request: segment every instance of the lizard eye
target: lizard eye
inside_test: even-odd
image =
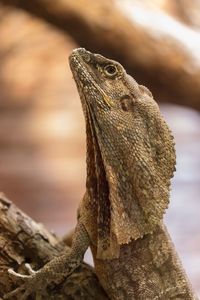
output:
[[[113,76],[117,74],[118,70],[116,66],[112,65],[109,65],[105,66],[104,70],[106,75],[109,76]]]

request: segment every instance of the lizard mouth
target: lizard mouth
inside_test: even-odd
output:
[[[95,97],[95,102],[103,109],[109,108],[112,106],[112,102],[110,98],[108,97],[104,91],[97,83],[94,77],[94,75],[90,70],[89,61],[90,52],[89,52],[82,48],[78,48],[73,51],[69,58],[69,62],[70,66],[72,72],[79,91],[81,97],[81,94],[87,94],[86,101],[89,101],[90,98],[93,103],[94,103],[94,95],[99,95],[99,97]]]

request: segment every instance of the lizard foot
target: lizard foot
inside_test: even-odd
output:
[[[29,264],[25,264],[25,266],[29,274],[30,275],[24,275],[16,272],[12,269],[8,270],[9,274],[15,277],[15,280],[21,279],[19,280],[22,281],[21,285],[14,290],[4,295],[4,299],[11,299],[11,297],[16,296],[20,296],[20,300],[24,300],[28,298],[29,295],[34,294],[36,295],[36,300],[40,300],[42,299],[42,295],[46,287],[49,282],[45,279],[44,272],[42,272],[42,269],[38,271],[34,271]]]

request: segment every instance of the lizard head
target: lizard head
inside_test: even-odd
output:
[[[93,153],[87,162],[93,164],[93,174],[97,168],[97,173],[102,173],[107,183],[101,185],[107,189],[106,197],[110,199],[105,204],[109,205],[110,215],[110,229],[115,236],[119,244],[127,243],[132,239],[140,238],[145,234],[153,231],[155,227],[162,219],[169,201],[170,180],[175,169],[175,154],[173,137],[161,114],[158,106],[149,90],[135,81],[118,62],[106,58],[98,54],[93,54],[82,48],[74,50],[70,57],[70,65],[78,88],[86,118],[88,140],[88,145],[93,145]]]

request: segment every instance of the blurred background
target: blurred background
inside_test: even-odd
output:
[[[121,62],[132,76],[141,84],[145,85],[151,90],[175,136],[177,153],[177,171],[173,180],[170,207],[165,218],[169,230],[185,268],[196,291],[200,295],[200,153],[200,0],[153,0],[149,1],[125,0],[82,0],[72,1],[66,0],[48,1],[44,0],[24,1],[0,0],[0,188],[9,198],[34,219],[61,236],[76,225],[76,210],[85,190],[86,167],[85,160],[85,126],[79,98],[68,64],[68,56],[75,47],[84,47],[91,51],[100,53]]]

